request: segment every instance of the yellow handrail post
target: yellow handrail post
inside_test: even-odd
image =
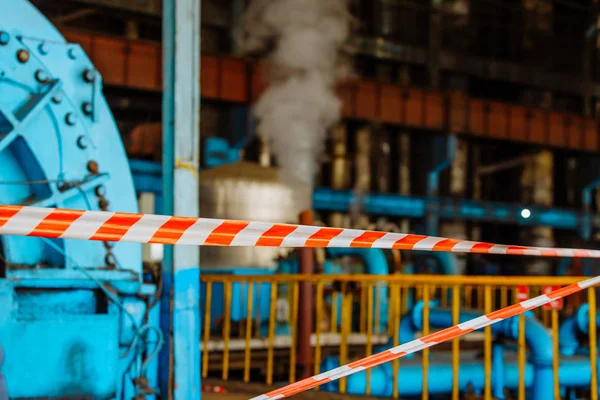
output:
[[[367,304],[367,330],[366,351],[366,355],[369,356],[372,354],[373,327],[373,285],[369,283],[367,293],[368,293]],[[371,390],[371,369],[367,369],[366,374],[366,396],[370,396]]]
[[[247,302],[247,312],[245,332],[245,343],[244,366],[244,382],[248,383],[250,379],[251,352],[252,325],[253,315],[253,295],[254,283],[250,282],[248,283]]]
[[[486,326],[484,329],[484,373],[485,377],[484,394],[484,400],[491,400],[491,385],[492,363],[492,335],[491,326]],[[492,287],[489,285],[485,285],[484,290],[484,311],[486,314],[492,312]]]
[[[229,343],[230,339],[231,319],[230,317],[231,313],[232,289],[232,282],[225,282],[225,300],[224,315],[223,338],[224,343],[223,352],[223,365],[222,378],[225,382],[228,380],[229,364]]]
[[[424,284],[422,288],[423,304],[424,302],[423,313],[423,336],[428,335],[430,330],[430,323],[429,319],[430,311],[430,288],[428,284]],[[429,398],[428,384],[429,360],[429,348],[422,349],[422,400],[428,400]]]
[[[598,382],[597,359],[597,341],[596,318],[596,287],[592,287],[588,289],[588,301],[589,307],[588,311],[589,319],[589,340],[590,362],[591,375],[590,390],[590,400],[598,400]]]
[[[207,282],[206,286],[205,305],[204,328],[203,346],[202,363],[202,377],[206,378],[208,374],[208,366],[209,356],[208,343],[210,339],[211,312],[212,296],[212,282]]]
[[[558,310],[552,308],[551,313],[551,320],[553,355],[553,372],[554,386],[553,391],[555,400],[560,400],[561,398],[560,394],[559,371],[559,363],[560,359],[559,348],[559,319]]]
[[[267,364],[267,385],[273,385],[274,354],[274,344],[276,325],[276,310],[277,292],[278,288],[277,286],[277,282],[273,281],[271,284],[270,297],[270,302],[268,334]]]
[[[292,287],[291,296],[292,302],[291,306],[292,312],[290,317],[291,321],[292,339],[290,351],[290,356],[289,379],[290,383],[294,383],[296,378],[296,356],[298,321],[298,313],[299,291],[299,284],[300,283],[296,282],[291,283]]]
[[[317,375],[320,373],[321,353],[321,325],[323,318],[323,300],[324,282],[320,281],[317,285],[316,294],[316,310],[315,337],[316,341],[315,346],[315,353],[314,374]],[[320,387],[316,387],[315,390],[318,391]]]
[[[452,394],[452,400],[459,400],[459,375],[460,339],[455,337],[452,342],[452,371],[453,375]],[[460,309],[460,285],[454,285],[452,291],[452,320],[453,325],[457,325],[459,323]]]

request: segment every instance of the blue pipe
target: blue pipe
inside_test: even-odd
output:
[[[579,338],[578,340],[579,333],[578,326],[577,317],[578,316],[574,315],[565,320],[561,325],[559,329],[559,351],[561,355],[570,356],[574,356],[579,348]]]
[[[526,321],[525,339],[531,351],[531,362],[534,367],[534,377],[533,400],[541,400],[552,398],[553,392],[553,381],[552,364],[553,356],[551,335],[539,321],[527,316]],[[430,308],[430,326],[434,328],[444,328],[453,326],[451,309]],[[499,334],[514,339],[518,338],[518,318],[509,318],[509,319],[501,321],[490,326],[493,334]],[[412,323],[415,329],[419,330],[423,327],[422,312],[423,303],[421,302],[418,306],[414,307],[411,313],[412,317]],[[473,319],[479,317],[479,313],[462,311],[459,317],[459,323],[463,323]]]
[[[492,388],[492,394],[495,399],[505,399],[504,390],[503,390],[506,385],[506,375],[504,359],[504,345],[501,343],[494,343],[492,347],[492,372],[491,376]]]
[[[572,356],[581,352],[580,337],[588,334],[589,326],[589,304],[583,304],[577,311],[575,314],[564,321],[559,330],[559,342],[560,354],[568,356]],[[596,314],[596,325],[600,324],[600,312]]]
[[[382,249],[366,248],[327,248],[327,253],[329,257],[334,258],[346,256],[359,256],[365,264],[366,268],[366,273],[372,275],[388,275],[390,272],[386,256]],[[375,288],[373,295],[373,307],[375,307],[375,295],[379,300],[379,309],[374,311],[380,313],[380,330],[386,330],[388,319],[388,287],[384,285]],[[341,309],[341,297],[339,300],[338,309]]]
[[[562,392],[566,388],[586,388],[590,385],[591,374],[588,360],[579,358],[563,358],[560,362],[559,377]],[[499,348],[495,347],[495,352],[496,357],[493,362],[492,383],[493,398],[504,399],[503,389],[517,390],[519,381],[519,371],[517,362],[503,363]],[[422,365],[420,359],[400,362],[398,377],[399,396],[416,396],[422,394]],[[459,389],[462,393],[467,390],[470,383],[477,393],[483,391],[485,383],[485,375],[482,361],[475,358],[473,353],[462,352],[463,356],[468,355],[470,360],[464,360],[460,363],[459,378]],[[428,392],[433,395],[437,395],[450,393],[452,389],[452,364],[433,361],[430,365],[429,370]],[[393,368],[391,363],[385,363],[371,369],[370,387],[372,396],[379,397],[391,397],[393,393]],[[354,395],[366,395],[366,372],[362,371],[347,377],[347,393]],[[532,363],[527,363],[525,367],[525,374],[524,379],[526,388],[533,389],[533,399],[542,399],[537,387],[545,383],[537,381],[544,378],[535,375],[535,367]],[[328,357],[323,360],[321,371],[329,370],[339,366],[339,360],[335,357]],[[339,392],[339,380],[322,385],[324,390],[332,392]],[[544,386],[548,386],[551,390],[543,393],[545,400],[553,398],[553,389],[550,383],[546,382]]]
[[[509,223],[526,226],[545,226],[563,229],[579,230],[582,220],[591,218],[588,214],[573,210],[546,209],[541,207],[506,203],[469,200],[457,200],[448,198],[407,196],[392,194],[369,194],[364,196],[362,200],[365,212],[371,214],[395,216],[413,218],[425,218],[428,208],[433,207],[439,209],[439,216],[442,218]],[[320,211],[331,211],[346,212],[353,201],[354,195],[351,191],[338,191],[326,188],[316,188],[313,193],[313,209]],[[522,208],[528,208],[532,215],[528,218],[521,217]],[[600,226],[600,219],[594,217],[591,222],[594,228]]]
[[[423,380],[422,367],[420,359],[400,362],[398,377],[399,397],[420,395],[423,390]],[[428,393],[434,395],[449,394],[452,390],[453,373],[451,364],[433,362],[429,368]],[[370,387],[372,397],[391,397],[393,393],[393,368],[391,363],[385,363],[371,369]],[[478,391],[483,390],[485,383],[485,375],[481,361],[473,359],[460,363],[459,384],[459,390],[465,392],[470,384]],[[362,371],[347,377],[346,390],[348,394],[361,395],[366,394],[366,372]],[[518,387],[519,376],[517,363],[507,363],[502,365],[504,378],[503,388],[494,389],[494,393],[500,393],[505,386],[514,389]],[[337,367],[340,363],[336,357],[327,357],[322,364],[322,371]],[[527,387],[531,387],[533,383],[534,369],[531,364],[527,364],[525,370],[525,383]],[[335,392],[339,391],[338,380],[324,385],[324,390]],[[494,373],[499,372],[495,368]]]

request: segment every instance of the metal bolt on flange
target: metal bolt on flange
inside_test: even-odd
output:
[[[77,138],[77,146],[82,149],[86,149],[88,146],[88,142],[87,138],[83,135],[82,135]]]
[[[60,104],[62,101],[63,97],[61,92],[57,92],[52,98],[52,102],[56,104]]]
[[[87,170],[93,174],[97,174],[99,170],[99,166],[97,162],[94,160],[90,160],[87,164]]]
[[[74,126],[76,122],[76,118],[75,114],[71,113],[67,113],[65,117],[65,122],[70,126]]]
[[[29,52],[27,50],[23,49],[19,49],[17,52],[16,57],[17,55],[17,60],[22,63],[26,63],[29,60],[30,56]]]
[[[98,205],[100,209],[104,211],[108,210],[110,203],[106,198],[102,198],[98,201]]]
[[[40,83],[47,83],[49,80],[49,78],[45,71],[41,70],[37,70],[35,73],[35,79]]]
[[[67,52],[67,55],[70,59],[75,60],[77,57],[78,56],[76,48],[72,48],[74,47],[70,48],[69,48]]]
[[[90,83],[94,82],[95,78],[95,73],[93,70],[87,69],[83,72],[83,78],[85,82]]]
[[[106,188],[104,185],[100,185],[95,188],[95,192],[96,196],[103,197],[106,195]]]
[[[48,46],[45,42],[43,42],[39,44],[38,49],[39,53],[43,55],[47,55],[49,51]]]
[[[10,39],[10,35],[8,32],[4,31],[0,31],[0,45],[4,45],[3,46],[8,44]]]
[[[82,109],[83,113],[87,115],[91,115],[93,110],[92,105],[90,102],[84,102],[82,105]]]

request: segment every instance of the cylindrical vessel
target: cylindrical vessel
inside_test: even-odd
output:
[[[203,171],[200,175],[200,209],[203,216],[213,218],[287,223],[296,223],[300,207],[310,204],[311,188],[291,183],[283,183],[277,169],[265,167],[249,162],[238,162]],[[275,269],[279,252],[279,248],[237,247],[224,248],[216,247],[201,247],[201,269],[232,269],[238,267],[245,267],[267,269]]]

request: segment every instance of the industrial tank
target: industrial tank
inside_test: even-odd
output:
[[[200,180],[200,209],[203,216],[222,219],[231,219],[267,222],[296,222],[298,214],[302,208],[308,206],[306,198],[310,198],[310,190],[298,184],[283,181],[277,169],[245,161],[241,161],[201,171]],[[237,248],[203,247],[201,251],[201,265],[204,270],[219,270],[234,269],[238,267],[247,267],[274,270],[280,250],[276,248],[263,248],[249,247]]]

